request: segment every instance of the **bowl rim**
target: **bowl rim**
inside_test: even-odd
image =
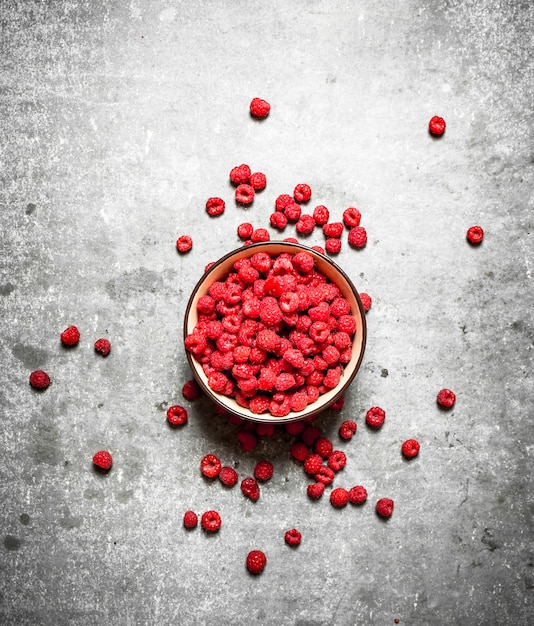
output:
[[[238,405],[234,399],[213,391],[202,378],[199,371],[202,367],[192,354],[184,347],[189,366],[195,379],[205,394],[217,404],[229,413],[248,421],[263,423],[281,424],[303,420],[317,416],[327,410],[346,390],[352,382],[360,368],[363,360],[367,341],[367,328],[365,311],[358,291],[345,271],[334,261],[326,255],[304,244],[277,240],[271,240],[266,242],[259,242],[240,246],[230,251],[208,266],[193,288],[186,307],[183,322],[183,340],[189,333],[191,312],[198,293],[209,277],[234,256],[239,255],[243,258],[247,258],[258,252],[266,251],[274,246],[280,250],[276,253],[303,251],[309,253],[322,264],[328,265],[343,278],[353,295],[359,310],[359,315],[361,327],[361,339],[358,357],[349,375],[339,383],[337,387],[319,397],[317,401],[307,406],[303,411],[291,412],[286,416],[279,418],[268,413],[256,414]],[[328,401],[321,404],[320,398],[328,395]],[[317,404],[317,409],[312,408]]]

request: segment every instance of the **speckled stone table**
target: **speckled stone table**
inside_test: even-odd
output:
[[[259,624],[278,626],[424,624],[523,626],[533,623],[534,561],[532,513],[533,183],[532,118],[534,5],[529,2],[404,1],[188,2],[184,0],[74,1],[5,0],[1,5],[0,143],[1,491],[0,623],[12,626]],[[361,507],[332,508],[326,495],[315,503],[306,496],[307,477],[288,451],[293,439],[281,428],[244,454],[236,438],[237,430],[203,398],[190,403],[182,398],[182,386],[190,377],[181,333],[188,296],[208,263],[242,244],[235,231],[244,220],[268,229],[272,238],[295,236],[294,225],[279,234],[268,225],[275,198],[302,181],[313,187],[311,207],[324,203],[337,221],[347,206],[359,207],[369,239],[365,249],[351,250],[346,241],[335,259],[361,291],[371,295],[366,354],[340,413],[329,411],[315,422],[347,456],[347,465],[335,478],[336,486],[366,485],[370,499]],[[260,458],[272,461],[276,470],[256,503],[199,475],[199,460],[210,451],[246,477]],[[267,187],[247,210],[235,203],[227,174],[241,162],[267,174]],[[218,509],[224,522],[217,534],[183,530],[182,515],[188,510]],[[260,577],[245,570],[245,555],[252,548],[264,549],[269,562]],[[172,430],[164,419],[167,407],[184,403],[190,415],[186,426]],[[90,459],[99,448],[111,450],[115,463],[108,475],[95,472]],[[248,115],[249,101],[258,95],[272,104],[270,117],[258,123]],[[27,377],[35,368],[47,370],[53,383],[43,394],[30,389]],[[373,405],[386,409],[386,424],[376,433],[365,426],[365,412]],[[81,341],[73,350],[61,347],[58,334],[72,323],[80,328]],[[374,502],[384,496],[395,500],[394,514],[386,523],[375,515]],[[401,457],[400,443],[411,436],[421,441],[421,454],[409,462]],[[444,387],[455,390],[457,402],[450,411],[439,410],[435,397]],[[211,219],[203,207],[212,195],[226,199],[226,213]],[[439,140],[428,135],[428,120],[435,114],[447,120],[447,130]],[[338,425],[349,417],[359,424],[351,442],[339,440]],[[470,247],[464,234],[475,223],[486,230],[482,245]],[[283,543],[284,532],[294,526],[302,532],[302,545],[293,550]],[[181,233],[193,236],[192,252],[179,256],[174,243]],[[109,337],[113,350],[105,359],[92,348],[98,337]],[[325,244],[318,228],[303,242]]]

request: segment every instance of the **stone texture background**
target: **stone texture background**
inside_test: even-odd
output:
[[[526,625],[533,622],[532,373],[533,321],[532,254],[533,164],[532,137],[534,5],[527,1],[407,0],[403,2],[300,0],[291,2],[150,0],[4,1],[0,5],[1,387],[0,527],[1,531],[0,621],[7,625],[166,624],[379,625],[389,624]],[[327,501],[309,502],[303,470],[288,457],[289,439],[281,431],[248,454],[241,453],[232,428],[203,400],[188,404],[189,425],[175,432],[166,426],[165,409],[182,401],[181,386],[190,377],[180,334],[188,296],[206,264],[237,246],[236,226],[245,220],[266,227],[277,194],[290,192],[297,182],[308,182],[314,190],[313,204],[326,204],[337,219],[347,206],[359,206],[370,241],[363,251],[344,248],[335,260],[374,301],[368,316],[368,345],[362,369],[347,394],[343,413],[322,415],[318,423],[349,456],[337,485],[365,484],[371,497],[365,507],[334,510]],[[214,452],[246,476],[260,457],[274,461],[275,475],[256,504],[200,478],[197,462],[206,452]],[[268,175],[268,186],[249,210],[235,207],[227,176],[232,166],[245,162]],[[184,531],[180,522],[186,508],[220,510],[224,526],[216,536]],[[244,556],[254,546],[265,550],[270,561],[263,575],[254,579],[244,569]],[[112,451],[115,465],[107,477],[94,473],[90,457],[100,447]],[[380,433],[368,432],[362,416],[374,404],[386,408],[388,418]],[[29,389],[28,374],[37,367],[48,370],[54,383],[43,395]],[[247,115],[253,96],[265,97],[273,106],[270,118],[258,124]],[[374,516],[373,503],[381,495],[395,498],[396,512],[386,524]],[[71,323],[79,326],[83,339],[73,351],[60,348],[59,333]],[[337,426],[348,416],[356,419],[360,429],[350,445],[337,441]],[[438,411],[434,395],[444,386],[455,390],[458,400],[452,412]],[[401,460],[400,443],[410,436],[422,441],[420,457],[410,463]],[[227,199],[226,214],[214,220],[203,211],[206,198],[215,194]],[[464,233],[472,224],[482,224],[487,234],[481,247],[468,246]],[[435,141],[426,130],[434,113],[447,119],[447,134]],[[283,532],[296,525],[305,537],[297,551],[284,546]],[[194,237],[193,252],[180,257],[173,246],[179,233]],[[107,360],[94,353],[91,344],[103,335],[114,345]],[[322,244],[319,231],[306,241]]]

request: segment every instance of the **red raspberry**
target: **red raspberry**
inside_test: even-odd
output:
[[[318,427],[311,424],[307,424],[305,428],[301,435],[301,437],[304,443],[309,446],[312,446],[317,438],[321,435],[322,430]]]
[[[193,242],[191,236],[183,235],[178,238],[176,242],[176,247],[179,253],[185,253],[189,251],[193,247]]]
[[[269,219],[271,227],[282,230],[286,227],[288,222],[287,218],[284,213],[278,211],[274,211],[276,212],[272,213]]]
[[[78,328],[73,325],[63,331],[60,336],[61,342],[64,346],[69,347],[76,345],[80,339],[80,334]]]
[[[294,442],[290,448],[290,453],[297,461],[302,462],[306,460],[309,455],[309,451],[307,446],[302,442]]]
[[[325,242],[325,249],[327,253],[332,254],[337,254],[341,251],[342,245],[341,239],[337,238],[328,238]]]
[[[332,469],[327,466],[322,466],[319,471],[314,477],[317,482],[320,482],[326,485],[332,483],[335,477],[335,473]]]
[[[250,113],[254,118],[261,119],[265,118],[269,115],[271,106],[266,100],[256,97],[251,100],[249,108],[250,109]]]
[[[266,186],[267,182],[265,174],[259,172],[255,172],[251,174],[249,184],[257,191],[263,190]]]
[[[275,203],[275,210],[283,212],[287,207],[292,205],[295,203],[293,197],[288,194],[281,194],[276,198]]]
[[[251,241],[254,243],[262,242],[266,242],[270,240],[270,235],[268,231],[266,229],[262,228],[258,228],[253,231],[253,233],[251,237]]]
[[[331,492],[330,497],[330,501],[333,506],[337,508],[342,508],[348,503],[349,499],[349,494],[347,490],[342,487],[338,487]]]
[[[451,408],[455,404],[456,398],[454,392],[446,388],[439,391],[437,395],[437,402],[441,407],[446,408]]]
[[[213,478],[217,477],[220,472],[221,468],[221,463],[217,456],[213,454],[206,454],[202,459],[200,465],[201,472],[205,477],[209,478]]]
[[[385,420],[386,414],[384,410],[379,407],[371,407],[366,414],[366,422],[369,427],[377,429],[381,427]]]
[[[248,553],[246,560],[246,566],[248,571],[252,574],[257,575],[262,573],[265,568],[267,561],[266,555],[263,551],[259,550],[253,550]]]
[[[312,193],[310,186],[304,183],[300,183],[302,184],[297,184],[294,190],[293,195],[295,201],[300,203],[309,201],[311,197]]]
[[[251,171],[250,167],[246,164],[242,164],[231,169],[229,176],[230,181],[236,186],[249,183],[251,175]]]
[[[335,297],[330,306],[330,313],[335,317],[341,317],[342,315],[346,315],[350,314],[350,304],[346,298],[339,296]]]
[[[353,247],[357,248],[361,248],[365,246],[367,242],[367,233],[365,228],[360,226],[356,226],[351,229],[348,234],[348,243]]]
[[[305,428],[305,424],[301,421],[295,421],[293,422],[289,422],[285,424],[285,430],[289,436],[297,436],[301,434]]]
[[[29,379],[30,384],[35,390],[43,391],[48,388],[51,382],[49,375],[43,370],[35,370],[30,374]]]
[[[350,440],[357,431],[357,423],[351,420],[346,420],[339,426],[339,435],[342,439],[346,440]]]
[[[259,499],[260,495],[260,489],[256,479],[251,477],[248,477],[243,479],[240,486],[242,492],[244,496],[255,502]]]
[[[204,530],[208,532],[217,532],[221,527],[222,522],[220,514],[214,510],[211,510],[204,512],[201,518],[201,525]]]
[[[93,455],[93,463],[97,468],[102,470],[107,471],[112,467],[113,462],[111,454],[107,451],[102,450],[97,452]]]
[[[479,245],[482,241],[484,236],[484,232],[481,226],[471,226],[467,231],[466,236],[469,242],[474,245]]]
[[[343,409],[345,400],[343,396],[340,396],[330,407],[331,410],[336,411],[340,411]]]
[[[363,504],[367,499],[367,490],[362,486],[353,486],[349,491],[349,502],[352,504]]]
[[[320,498],[323,494],[325,489],[325,485],[321,482],[313,483],[307,486],[307,495],[312,499],[316,500]]]
[[[356,322],[355,318],[350,315],[343,315],[338,318],[337,326],[337,330],[341,332],[345,332],[350,335],[354,334],[356,327]]]
[[[249,431],[243,430],[237,433],[236,437],[240,445],[242,452],[249,452],[257,446],[258,441],[256,435]]]
[[[319,205],[314,208],[312,215],[317,226],[321,226],[325,225],[328,221],[330,216],[329,211],[327,207],[322,205]]]
[[[287,531],[284,536],[285,541],[288,545],[293,547],[298,546],[301,542],[302,535],[298,530],[293,528]]]
[[[262,460],[264,461],[259,461],[256,465],[254,469],[254,477],[258,480],[264,482],[268,480],[272,477],[274,469],[272,463],[266,460]]]
[[[183,524],[186,529],[195,529],[198,524],[198,516],[193,510],[189,510],[184,513],[183,520]]]
[[[182,394],[184,398],[190,401],[193,401],[200,397],[202,392],[200,387],[196,380],[192,379],[187,381],[184,384],[182,388]]]
[[[372,300],[370,296],[366,293],[360,293],[359,296],[360,296],[360,300],[362,304],[364,311],[366,312],[370,309],[372,304]]]
[[[338,450],[332,452],[330,456],[328,457],[327,462],[329,468],[336,472],[344,468],[346,464],[346,456],[344,452]]]
[[[352,228],[360,225],[361,218],[361,214],[358,209],[353,207],[348,207],[343,213],[343,221],[344,225],[348,228]]]
[[[300,206],[296,202],[292,201],[293,202],[284,208],[284,213],[289,222],[297,222],[301,216],[302,210]]]
[[[438,116],[433,116],[429,122],[429,131],[432,135],[437,136],[441,136],[445,131],[446,127],[446,123],[444,119]]]
[[[316,245],[315,245],[311,247],[311,249],[320,254],[325,255],[325,250],[322,246]]]
[[[328,438],[324,437],[318,437],[314,443],[314,452],[318,454],[324,458],[328,458],[332,454],[333,450],[333,444]]]
[[[313,476],[317,474],[320,470],[322,466],[322,457],[316,453],[312,453],[305,459],[304,464],[304,471],[308,474]]]
[[[187,410],[183,407],[178,405],[169,407],[166,413],[167,420],[170,425],[174,426],[178,426],[187,423],[188,419],[188,415]]]
[[[268,397],[260,395],[252,397],[249,404],[249,408],[252,412],[256,414],[260,414],[268,412],[270,405],[270,401]]]
[[[235,469],[229,466],[222,466],[220,471],[218,477],[221,483],[225,485],[230,487],[235,485],[238,481],[238,474]]]
[[[94,343],[94,347],[95,351],[99,353],[103,356],[107,356],[110,353],[111,347],[110,341],[104,338],[100,338]]]
[[[402,453],[406,458],[410,459],[416,457],[418,454],[420,449],[420,445],[418,441],[414,439],[409,439],[404,441],[401,448]]]
[[[206,202],[206,209],[207,213],[211,216],[216,216],[220,215],[224,212],[225,208],[225,204],[224,200],[218,197],[210,197]]]
[[[298,412],[303,411],[307,407],[309,403],[308,399],[308,395],[306,391],[302,390],[296,392],[291,395],[290,404],[291,411]]]
[[[312,233],[316,225],[315,221],[311,215],[307,214],[301,214],[295,226],[297,232],[301,235],[308,235]]]
[[[248,223],[243,223],[238,226],[237,231],[238,236],[242,239],[249,239],[252,235],[254,229],[252,224]]]
[[[239,184],[235,191],[235,200],[240,204],[244,205],[248,205],[252,203],[254,199],[255,195],[255,190],[251,185],[245,184]]]
[[[339,384],[341,377],[341,370],[340,366],[335,366],[337,367],[332,367],[328,369],[323,380],[323,385],[329,389],[333,389]]]
[[[388,518],[392,515],[394,507],[394,501],[388,498],[382,498],[377,501],[376,506],[376,511],[379,516],[384,518]]]
[[[258,423],[255,427],[256,433],[258,436],[267,437],[271,437],[274,435],[275,429],[273,424],[263,423]]]
[[[344,225],[340,222],[332,222],[323,225],[323,231],[324,235],[328,238],[340,238],[344,230]]]

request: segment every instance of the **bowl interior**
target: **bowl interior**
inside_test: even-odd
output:
[[[352,357],[349,363],[345,365],[340,382],[335,388],[320,396],[318,400],[299,412],[290,412],[287,416],[277,417],[267,414],[257,414],[237,404],[235,400],[217,393],[210,389],[207,377],[198,361],[186,350],[187,357],[194,376],[206,394],[226,410],[245,419],[266,423],[281,423],[305,419],[323,411],[342,395],[355,376],[362,362],[366,340],[366,326],[365,313],[357,291],[346,273],[330,259],[306,246],[287,242],[268,242],[244,246],[225,255],[209,268],[195,286],[187,306],[184,322],[184,337],[192,332],[198,321],[197,304],[199,298],[207,294],[209,287],[213,282],[224,279],[238,259],[250,257],[259,252],[265,252],[273,256],[286,252],[293,253],[304,251],[313,256],[317,269],[338,286],[343,295],[350,302],[351,314],[356,318],[356,329],[352,345]]]

